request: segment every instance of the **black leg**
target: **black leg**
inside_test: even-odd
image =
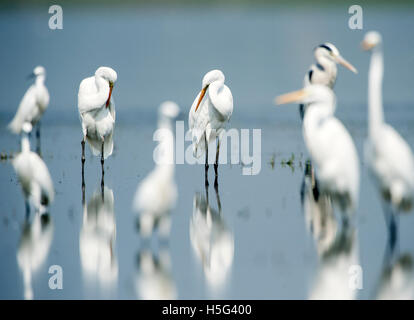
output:
[[[397,235],[398,229],[397,231],[396,213],[395,215],[390,204],[383,201],[383,208],[384,216],[386,224],[388,231],[388,236],[390,251],[393,252],[397,239]]]
[[[208,178],[208,171],[209,167],[208,160],[208,142],[205,134],[205,186],[207,186],[209,185]]]
[[[40,127],[41,125],[39,120],[36,127],[36,151],[40,157],[41,154],[41,150],[40,135]]]
[[[85,136],[81,142],[82,152],[81,158],[82,170],[82,190],[84,193],[85,187],[84,170],[85,158]]]
[[[101,162],[102,178],[101,182],[102,196],[103,196],[104,180],[104,141],[102,141],[101,154]]]
[[[25,204],[26,216],[26,220],[29,220],[30,214],[30,206],[28,201],[26,199]]]
[[[214,166],[215,174],[217,180],[218,172],[219,155],[220,147],[220,141],[218,137],[217,139],[217,143],[216,156],[216,160]]]
[[[218,189],[218,185],[217,176],[215,177],[214,190],[215,188],[216,197],[218,208],[219,213],[221,214],[221,203]]]

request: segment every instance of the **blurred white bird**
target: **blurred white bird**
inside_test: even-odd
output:
[[[336,100],[333,91],[326,86],[320,85],[310,85],[301,90],[283,95],[276,99],[276,104],[282,104],[294,102],[300,102],[308,104],[303,123],[303,132],[305,143],[316,171],[316,176],[319,183],[321,192],[327,192],[338,205],[344,213],[351,213],[355,211],[358,202],[359,184],[359,168],[358,157],[354,143],[350,135],[342,123],[333,115],[336,107]],[[344,218],[348,218],[347,214]]]
[[[116,252],[116,222],[114,210],[114,196],[111,189],[104,187],[103,191],[98,191],[93,194],[87,205],[83,202],[83,222],[79,237],[80,260],[85,279],[88,283],[93,284],[97,283],[103,291],[108,291],[116,286],[118,278],[118,266]]]
[[[139,184],[133,200],[133,210],[139,214],[139,226],[140,232],[143,237],[147,237],[151,235],[155,226],[158,226],[159,231],[162,236],[168,236],[170,229],[170,211],[175,205],[177,194],[177,189],[174,177],[175,166],[174,155],[174,137],[172,123],[179,113],[179,106],[170,100],[161,104],[159,111],[158,129],[153,138],[160,142],[154,152],[154,159],[156,166],[154,170]]]
[[[49,102],[49,94],[47,89],[44,83],[46,76],[46,72],[43,66],[37,66],[33,71],[31,76],[35,78],[35,83],[29,87],[22,99],[19,106],[15,116],[8,126],[8,127],[13,133],[17,134],[21,132],[23,124],[27,122],[31,123],[32,127],[38,124],[37,130],[39,135],[39,121],[42,115],[48,106]]]
[[[24,298],[29,301],[34,298],[32,283],[33,274],[38,271],[45,261],[49,253],[53,237],[53,229],[54,231],[53,223],[49,214],[44,214],[36,213],[31,223],[27,217],[23,226],[23,230],[20,239],[17,252],[17,261],[19,268],[23,274]]]
[[[312,64],[309,69],[304,78],[304,82],[303,83],[305,87],[311,84],[318,84],[327,86],[332,89],[335,84],[337,76],[337,65],[338,63],[355,73],[357,73],[357,69],[353,66],[340,55],[339,51],[333,44],[329,43],[324,43],[315,48],[314,52],[314,56],[316,60],[316,64]],[[303,119],[306,107],[306,104],[300,104],[300,114],[302,119]]]
[[[161,248],[157,255],[156,255],[148,250],[143,250],[139,253],[135,281],[135,287],[138,297],[145,300],[173,300],[177,298],[177,289],[171,271],[171,262],[170,255],[167,249]]]
[[[104,159],[111,155],[113,150],[113,133],[115,122],[115,105],[111,97],[114,84],[117,80],[117,73],[112,69],[108,67],[101,67],[96,70],[95,75],[84,79],[80,84],[78,95],[78,108],[82,125],[83,136],[82,145],[82,170],[85,162],[85,139],[87,140],[94,156],[101,155],[102,177],[104,173]]]
[[[19,181],[21,185],[26,202],[27,214],[29,211],[29,203],[32,204],[37,212],[43,213],[49,205],[53,202],[54,196],[54,189],[52,180],[48,169],[46,165],[39,155],[30,150],[30,144],[28,136],[32,129],[32,125],[28,122],[25,122],[22,126],[21,151],[13,160],[12,164],[17,175]]]
[[[206,182],[207,184],[208,160],[208,144],[215,139],[217,139],[217,143],[216,158],[214,167],[216,176],[217,176],[218,163],[219,157],[220,139],[226,124],[229,121],[233,111],[233,98],[230,89],[224,84],[225,80],[224,74],[219,70],[213,70],[205,74],[202,81],[202,90],[195,99],[191,107],[189,114],[189,128],[192,134],[193,148],[193,153],[196,158],[200,157],[205,150],[205,162]]]
[[[217,188],[216,193],[219,210],[218,212],[209,206],[208,193],[206,188],[206,199],[199,194],[194,195],[193,208],[193,213],[190,222],[190,240],[194,251],[202,264],[204,273],[208,284],[213,290],[217,291],[221,289],[228,278],[234,258],[234,239],[233,234],[226,224],[222,216],[221,209],[221,205],[219,197]]]
[[[369,73],[368,106],[368,126],[369,132],[365,147],[365,156],[378,188],[383,200],[385,206],[389,206],[384,210],[391,237],[395,239],[396,233],[396,224],[394,219],[397,212],[409,211],[412,207],[414,199],[414,159],[412,151],[406,141],[389,125],[385,123],[384,119],[382,101],[383,56],[382,53],[382,40],[381,35],[377,32],[373,31],[366,34],[362,44],[363,50],[369,50],[372,52]]]

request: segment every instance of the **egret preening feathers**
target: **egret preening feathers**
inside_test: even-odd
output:
[[[367,162],[375,179],[375,181],[384,201],[391,206],[390,211],[407,211],[411,209],[414,199],[414,159],[413,154],[409,146],[403,138],[389,125],[385,123],[384,119],[382,103],[382,84],[383,70],[382,37],[378,32],[372,31],[366,34],[362,43],[363,49],[371,51],[371,60],[369,72],[368,105],[368,138],[365,147],[365,154]],[[390,219],[390,232],[395,227],[392,213],[386,211],[387,219]]]
[[[337,64],[341,64],[352,72],[357,73],[357,69],[342,57],[339,51],[333,44],[329,43],[324,43],[315,48],[314,53],[315,58],[317,63],[310,66],[309,70],[306,74],[304,78],[304,87],[313,84],[318,84],[327,86],[332,89],[335,84],[337,76]],[[300,110],[301,118],[303,119],[306,106],[304,104],[300,104]]]
[[[202,81],[202,89],[195,99],[191,107],[189,114],[189,128],[192,135],[194,157],[200,157],[205,151],[205,161],[206,179],[208,168],[208,144],[215,139],[217,139],[217,145],[215,166],[215,172],[217,177],[220,141],[221,135],[227,122],[229,121],[233,111],[233,98],[230,89],[224,84],[225,80],[224,74],[219,70],[213,70],[205,74]]]
[[[26,202],[27,214],[29,210],[29,201],[34,207],[37,212],[44,213],[46,207],[50,205],[54,198],[54,189],[52,180],[48,169],[46,165],[39,155],[30,150],[30,144],[28,136],[32,129],[32,125],[28,122],[25,122],[22,127],[21,152],[13,159],[12,164],[16,172],[19,181],[21,185]]]
[[[308,105],[303,122],[303,132],[305,143],[316,171],[316,175],[320,186],[321,192],[327,192],[339,205],[342,211],[348,213],[352,213],[356,208],[358,202],[359,182],[359,167],[358,158],[355,146],[350,135],[344,126],[334,115],[336,104],[335,96],[333,92],[329,87],[321,85],[310,85],[301,90],[277,97],[276,104],[282,104],[296,102],[300,102]]]
[[[101,155],[102,177],[104,173],[103,167],[105,159],[112,154],[113,148],[113,133],[115,122],[115,105],[112,98],[112,93],[113,87],[117,79],[117,73],[112,69],[108,67],[99,67],[96,71],[94,76],[84,79],[80,84],[78,95],[78,108],[82,125],[83,136],[82,145],[82,169],[85,160],[84,151],[85,140],[87,141],[94,155]]]

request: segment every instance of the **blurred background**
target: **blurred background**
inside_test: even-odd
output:
[[[393,268],[407,278],[408,292],[413,292],[412,256],[414,252],[413,213],[400,219],[398,252],[391,257],[385,255],[387,235],[379,199],[363,164],[363,142],[366,135],[368,54],[359,48],[365,32],[374,29],[382,33],[384,44],[385,73],[383,86],[385,118],[414,147],[414,94],[412,78],[414,67],[414,7],[411,1],[359,1],[363,11],[363,30],[350,30],[348,8],[355,3],[347,1],[189,1],[60,1],[63,11],[63,30],[49,30],[49,1],[0,1],[0,63],[2,70],[0,81],[0,153],[11,154],[19,150],[19,139],[8,132],[6,128],[30,82],[26,77],[36,65],[43,65],[47,71],[46,85],[50,94],[50,104],[42,120],[42,154],[53,178],[57,194],[47,222],[42,222],[44,244],[39,249],[24,216],[24,201],[9,159],[0,162],[0,256],[0,299],[22,299],[30,278],[35,298],[119,298],[128,299],[147,298],[153,287],[173,298],[284,299],[305,299],[314,296],[321,274],[334,271],[336,262],[344,257],[364,270],[364,288],[354,293],[351,298],[377,298],[384,289],[396,298],[401,291],[389,284]],[[241,164],[220,167],[219,192],[222,208],[218,220],[219,228],[234,245],[234,256],[215,271],[198,257],[190,236],[193,211],[205,192],[202,166],[177,165],[178,203],[172,214],[172,229],[168,244],[142,243],[136,231],[131,205],[136,186],[153,167],[152,152],[156,144],[151,138],[156,126],[157,108],[165,99],[179,103],[185,122],[190,106],[200,89],[203,75],[215,67],[223,71],[234,98],[234,110],[230,127],[262,130],[262,170],[258,176],[241,176]],[[361,161],[361,195],[354,233],[341,235],[348,246],[327,244],[335,262],[333,267],[319,254],[322,250],[313,237],[302,209],[300,194],[307,158],[297,107],[275,108],[272,101],[276,95],[300,88],[306,71],[314,60],[313,49],[322,42],[332,42],[360,73],[356,75],[339,66],[335,90],[338,101],[337,115],[353,135]],[[77,108],[77,93],[81,79],[92,75],[101,65],[113,67],[119,75],[113,94],[117,110],[114,154],[106,163],[106,192],[113,195],[113,202],[105,205],[110,208],[111,233],[103,241],[102,250],[110,252],[110,259],[86,261],[82,257],[82,247],[85,239],[80,174],[80,143],[82,135]],[[99,188],[100,163],[87,148],[86,177],[86,203],[94,211],[94,194]],[[48,289],[48,267],[54,263],[63,267],[64,290]],[[342,270],[337,290],[348,281],[348,274]],[[210,203],[218,212],[215,193],[211,186]]]

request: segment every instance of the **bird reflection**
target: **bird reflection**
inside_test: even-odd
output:
[[[190,220],[190,240],[193,248],[199,260],[201,261],[206,279],[210,288],[214,290],[222,288],[228,278],[229,273],[233,262],[234,252],[234,238],[232,233],[224,221],[221,211],[221,204],[219,195],[217,182],[215,182],[215,190],[218,207],[218,211],[210,207],[208,192],[208,186],[205,187],[206,199],[199,193],[195,193],[193,204],[193,214]]]
[[[23,276],[24,294],[24,299],[33,299],[34,297],[32,285],[32,276],[38,271],[45,261],[49,253],[53,237],[53,231],[54,229],[53,222],[50,215],[46,213],[42,214],[36,211],[31,222],[27,216],[26,216],[17,252],[17,261],[19,268],[22,272]]]
[[[314,174],[311,162],[307,162],[305,169],[303,181],[301,189],[301,198],[307,226],[314,240],[319,259],[319,267],[312,286],[309,296],[310,299],[356,299],[356,288],[350,288],[350,268],[355,265],[358,265],[358,255],[356,229],[346,219],[339,222],[334,213],[332,201],[329,195],[325,193],[321,193],[318,187],[318,182]]]
[[[85,201],[84,189],[82,194],[83,210],[83,224],[81,229],[79,241],[80,251],[80,259],[85,279],[87,280],[88,285],[96,285],[103,289],[108,291],[116,286],[118,277],[118,265],[116,253],[116,222],[114,210],[114,200],[113,191],[106,186],[101,190],[97,190],[92,196],[86,206]]]
[[[177,298],[177,291],[175,282],[172,276],[170,254],[168,248],[160,248],[158,254],[148,249],[142,249],[138,254],[136,269],[135,284],[136,295],[141,299],[148,300],[171,300]]]
[[[334,217],[334,212],[330,196],[325,193],[321,193],[319,190],[318,185],[311,162],[308,160],[305,166],[305,170],[301,187],[301,201],[307,227],[308,230],[312,235],[315,240],[319,255],[320,254],[327,250],[334,240],[337,230],[337,224]]]
[[[353,288],[350,284],[350,273],[353,266],[359,266],[357,242],[357,236],[355,228],[347,224],[342,224],[329,245],[327,243],[323,243],[324,249],[318,248],[320,265],[310,293],[310,299],[336,299],[347,300],[356,299],[357,288]],[[328,229],[335,224],[327,224]]]
[[[391,243],[393,241],[390,237],[386,247],[384,258],[383,267],[380,278],[378,282],[375,294],[375,298],[381,300],[414,300],[414,263],[412,255],[409,253],[400,254],[396,246]]]

